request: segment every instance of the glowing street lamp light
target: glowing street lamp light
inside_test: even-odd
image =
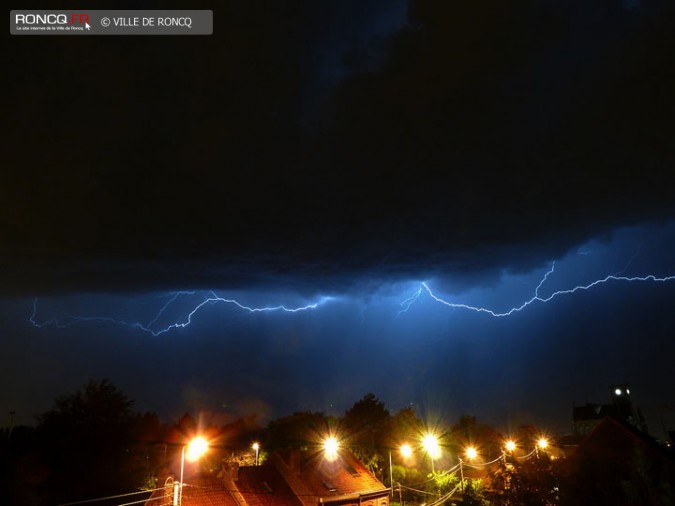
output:
[[[339,447],[340,446],[338,440],[333,436],[329,436],[324,439],[323,446],[325,458],[330,462],[331,462],[337,459]]]
[[[399,449],[401,456],[406,459],[412,456],[412,447],[407,443],[402,445]],[[389,450],[389,462],[390,478],[391,492],[392,498],[394,492],[393,475],[392,454]]]
[[[189,443],[186,447],[183,447],[184,453],[184,457],[190,462],[194,462],[198,460],[208,449],[208,442],[202,437],[197,437],[192,440]]]
[[[252,448],[255,452],[255,465],[258,466],[259,464],[259,452],[260,446],[258,442],[254,442],[252,446]]]
[[[184,464],[187,457],[188,462],[196,462],[208,449],[208,442],[202,437],[197,437],[193,439],[186,445],[182,447],[181,456],[181,465],[179,489],[179,493],[177,495],[174,490],[174,506],[182,506],[182,496],[184,473]]]
[[[505,444],[505,447],[508,452],[514,452],[517,446],[514,440],[507,440]]]
[[[472,461],[477,458],[478,454],[476,447],[470,446],[465,449],[465,454],[468,460]],[[461,487],[462,492],[464,492],[464,486],[463,463],[463,459],[460,457],[458,457],[460,469]]]
[[[549,445],[549,444],[548,440],[544,437],[543,436],[538,439],[535,447],[536,453],[536,457],[539,458],[539,450],[541,449],[542,451],[546,449]]]
[[[432,469],[432,473],[434,473],[434,460],[440,456],[441,452],[438,440],[436,436],[429,433],[424,435],[422,441],[422,445],[423,447],[430,457]]]

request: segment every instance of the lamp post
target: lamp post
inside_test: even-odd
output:
[[[258,442],[254,442],[252,446],[252,448],[255,452],[255,466],[258,466],[259,464],[259,450],[260,446]]]
[[[401,456],[405,459],[409,458],[412,454],[412,448],[408,443],[401,445],[400,449],[399,449]],[[393,477],[392,454],[390,449],[389,454],[389,463],[390,477],[391,493],[392,499],[394,494]],[[400,482],[399,484],[399,494],[400,492]]]
[[[391,495],[392,499],[394,494],[393,489],[393,478],[392,459],[391,450],[389,450],[389,461],[390,481]]]
[[[186,457],[189,462],[196,462],[208,449],[208,442],[202,437],[196,437],[189,442],[188,445],[183,445],[181,452],[181,463],[179,489],[178,494],[174,493],[174,506],[182,506],[182,496],[184,473],[184,465]],[[187,456],[186,453],[186,448],[187,450]]]
[[[509,454],[513,454],[517,446],[515,442],[511,439],[510,439],[506,441],[505,440],[504,446],[502,449],[502,458],[505,465],[507,464],[507,451]]]
[[[472,446],[466,447],[465,454],[469,461],[473,461],[478,455],[476,448]],[[464,486],[463,463],[463,459],[460,457],[458,457],[460,467],[461,487],[462,492],[464,492]]]
[[[324,455],[326,459],[330,462],[334,461],[338,458],[339,442],[335,436],[330,435],[324,439],[323,443]]]
[[[436,473],[435,472],[434,465],[434,459],[439,457],[441,452],[437,437],[434,435],[429,433],[424,435],[422,441],[422,445],[425,450],[428,454],[431,460],[432,474]]]
[[[546,449],[547,448],[549,444],[548,440],[544,437],[543,436],[538,439],[538,440],[535,447],[537,460],[538,458],[539,460],[539,450],[541,449],[542,451]]]

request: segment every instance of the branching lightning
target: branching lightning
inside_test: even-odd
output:
[[[75,316],[71,315],[61,320],[54,318],[40,322],[37,320],[38,304],[37,297],[33,303],[33,310],[29,320],[35,327],[41,328],[46,327],[67,328],[75,325],[89,322],[113,324],[139,330],[157,336],[179,328],[185,328],[191,324],[194,316],[206,306],[221,304],[232,305],[246,312],[253,313],[275,312],[296,313],[311,311],[335,299],[334,297],[324,296],[319,298],[316,302],[296,307],[290,307],[283,305],[255,307],[246,305],[234,299],[230,299],[219,296],[214,292],[210,291],[200,297],[201,301],[180,320],[162,327],[156,324],[170,306],[183,296],[194,296],[198,293],[194,291],[180,291],[171,293],[169,298],[152,319],[146,323],[138,322],[131,322],[106,316]]]
[[[29,322],[37,328],[50,327],[62,329],[85,323],[95,323],[121,326],[157,336],[174,330],[188,327],[202,310],[208,307],[219,305],[229,306],[244,313],[301,313],[316,310],[329,302],[336,300],[335,297],[323,296],[310,303],[296,306],[282,305],[258,306],[248,305],[233,298],[226,298],[217,294],[213,291],[176,291],[161,296],[166,299],[159,309],[147,318],[140,321],[101,315],[72,315],[41,320],[38,319],[38,298],[34,300]],[[591,290],[602,285],[612,283],[663,283],[675,281],[675,275],[659,276],[652,274],[640,276],[629,276],[623,275],[640,251],[637,251],[622,270],[587,283],[556,290],[546,295],[546,284],[557,274],[555,261],[539,280],[530,298],[506,310],[454,301],[435,293],[428,281],[421,282],[412,294],[399,303],[398,315],[409,312],[414,305],[426,297],[448,308],[468,311],[498,318],[511,316],[524,310],[535,303],[545,304],[563,296]],[[357,299],[354,304],[359,304],[362,324],[368,303]],[[171,315],[177,313],[179,317],[171,319]],[[388,300],[384,299],[388,305],[392,303]]]
[[[539,294],[545,282],[555,272],[555,261],[538,284],[532,297],[521,304],[503,312],[496,311],[485,307],[475,306],[463,303],[451,302],[434,293],[427,282],[423,282],[415,293],[401,302],[399,314],[407,312],[416,301],[425,293],[435,301],[450,308],[457,309],[462,309],[479,313],[483,313],[498,318],[510,316],[523,310],[535,303],[546,303],[561,296],[573,294],[577,292],[590,290],[600,285],[612,282],[647,282],[662,283],[675,281],[675,275],[660,277],[654,275],[636,276],[609,275],[584,285],[578,285],[568,289],[558,290],[545,297]]]

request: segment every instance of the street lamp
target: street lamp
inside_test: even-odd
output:
[[[535,447],[536,453],[537,458],[539,458],[539,450],[541,449],[542,451],[546,449],[549,445],[549,444],[548,440],[544,437],[543,436],[538,439]]]
[[[399,450],[402,457],[406,459],[412,456],[412,448],[408,443],[401,445]],[[391,449],[389,452],[389,464],[390,476],[391,494],[392,498],[394,493],[393,488],[394,488],[393,481],[393,475],[392,456]]]
[[[517,445],[515,441],[511,439],[504,441],[504,446],[502,449],[502,459],[505,465],[506,463],[507,465],[507,452],[512,455],[516,449]]]
[[[252,448],[255,452],[255,466],[258,466],[259,464],[259,452],[260,446],[258,442],[254,442],[252,446]]]
[[[431,433],[427,433],[427,434],[423,436],[422,443],[423,447],[430,457],[432,469],[432,475],[434,472],[434,460],[440,456],[441,452],[437,437]]]
[[[337,459],[339,447],[339,441],[332,435],[325,438],[323,444],[324,453],[325,457],[329,462],[333,462]]]
[[[465,449],[465,455],[469,461],[473,461],[478,455],[476,448],[472,446],[470,446]],[[460,457],[458,457],[460,469],[461,487],[462,492],[464,492],[464,486],[463,463],[463,459]]]
[[[174,490],[174,506],[182,506],[182,496],[184,473],[184,464],[187,457],[188,462],[196,462],[208,449],[208,442],[202,437],[197,437],[193,439],[186,445],[182,447],[181,456],[181,464],[179,490],[179,494],[177,495]]]

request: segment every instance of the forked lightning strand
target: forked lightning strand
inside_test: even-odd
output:
[[[507,311],[499,312],[488,308],[461,303],[451,302],[435,294],[426,282],[422,282],[420,286],[416,292],[405,300],[401,302],[399,314],[407,312],[410,308],[422,295],[425,292],[435,301],[448,307],[456,309],[462,309],[485,314],[495,317],[507,317],[523,310],[535,302],[546,303],[558,297],[575,293],[581,291],[586,291],[603,284],[610,282],[649,282],[662,283],[675,281],[675,275],[662,277],[658,277],[654,275],[639,276],[627,277],[629,276],[609,275],[585,285],[578,285],[572,288],[556,291],[545,297],[540,296],[539,293],[543,285],[555,269],[555,262],[552,267],[544,276],[536,288],[533,297],[519,305],[513,307]]]
[[[108,316],[70,316],[60,319],[54,318],[43,321],[37,321],[38,299],[34,300],[32,313],[29,320],[36,328],[48,327],[65,328],[88,322],[112,324],[139,330],[157,336],[175,329],[188,327],[193,321],[193,317],[205,307],[220,304],[230,305],[249,313],[277,312],[296,313],[314,310],[336,298],[324,296],[312,303],[296,307],[289,307],[285,305],[255,307],[246,305],[236,300],[222,297],[213,292],[180,291],[168,294],[168,299],[155,315],[145,323],[119,319]],[[654,275],[636,276],[630,277],[621,275],[625,270],[617,274],[607,276],[584,285],[578,285],[572,288],[555,291],[546,297],[540,294],[545,283],[555,273],[555,262],[544,275],[534,290],[534,295],[528,300],[506,311],[501,312],[490,308],[449,301],[434,293],[427,282],[422,282],[414,293],[400,303],[399,314],[408,312],[411,308],[425,293],[436,302],[453,309],[461,309],[496,317],[507,317],[519,312],[535,303],[547,303],[558,297],[588,290],[610,282],[634,283],[641,282],[662,283],[675,281],[675,275],[660,277]],[[197,297],[193,308],[177,321],[164,326],[160,325],[160,321],[179,299],[184,299],[188,297]]]
[[[313,310],[335,298],[324,296],[317,301],[303,306],[293,307],[288,307],[284,305],[257,307],[247,306],[234,299],[222,298],[212,291],[187,314],[182,321],[178,321],[162,328],[155,325],[172,303],[182,296],[192,296],[197,293],[193,291],[173,292],[169,299],[148,323],[134,322],[103,316],[69,316],[63,320],[54,318],[41,322],[37,321],[38,298],[34,300],[30,322],[35,326],[40,328],[49,326],[59,328],[66,328],[79,324],[89,322],[114,324],[140,330],[157,336],[178,328],[184,328],[190,325],[194,316],[203,308],[208,305],[223,304],[232,305],[250,313],[275,312],[298,313]]]

